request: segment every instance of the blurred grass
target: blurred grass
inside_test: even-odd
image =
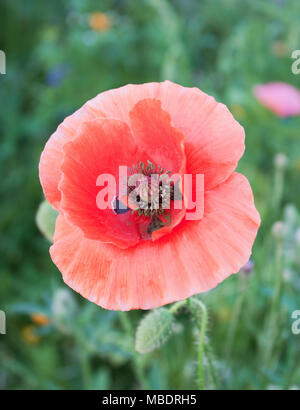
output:
[[[45,388],[49,389],[102,388],[138,388],[131,364],[132,353],[116,313],[102,310],[67,289],[48,255],[49,242],[42,238],[35,225],[35,213],[43,197],[38,178],[38,160],[45,143],[62,119],[99,92],[126,84],[168,79],[189,86],[197,86],[227,105],[246,130],[246,152],[237,169],[249,178],[263,222],[253,250],[254,273],[248,277],[234,275],[203,297],[210,311],[209,336],[214,353],[219,388],[300,388],[299,351],[299,336],[291,334],[291,312],[300,308],[299,245],[295,239],[295,231],[299,225],[299,193],[300,149],[299,140],[300,118],[280,119],[261,106],[252,96],[252,86],[269,81],[285,81],[300,88],[300,77],[291,73],[291,51],[299,48],[300,28],[298,20],[300,5],[299,0],[221,0],[217,2],[190,0],[102,0],[33,1],[5,0],[0,3],[0,48],[7,54],[7,74],[0,76],[1,175],[0,262],[0,309],[7,313],[7,335],[0,335],[0,388]],[[195,350],[192,323],[184,312],[178,316],[177,332],[163,348],[141,358],[151,388],[196,388]],[[263,359],[268,337],[269,314],[275,287],[276,241],[270,232],[273,222],[284,218],[290,229],[283,239],[283,256],[280,269],[283,283],[278,310],[276,338],[271,359],[267,364]],[[273,208],[274,178],[273,158],[279,152],[284,152],[288,158],[283,195],[278,209]],[[104,12],[111,22],[110,29],[95,31],[89,26],[89,15],[94,12]],[[225,342],[234,317],[238,317],[232,345],[227,355]],[[63,289],[71,306],[68,312],[59,312],[59,298]],[[50,319],[49,324],[41,326],[30,316],[38,311]],[[129,316],[135,327],[144,312],[131,312]],[[286,204],[293,204],[294,208],[286,208]]]

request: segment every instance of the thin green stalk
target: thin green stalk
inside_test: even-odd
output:
[[[231,321],[229,325],[226,339],[225,348],[225,358],[229,358],[231,354],[233,344],[237,329],[241,314],[242,309],[244,302],[246,293],[245,290],[247,280],[246,276],[241,273],[240,272],[239,283],[239,292],[234,308]]]
[[[85,351],[84,347],[80,344],[79,348],[80,348],[79,354],[79,358],[82,376],[83,384],[83,388],[84,390],[88,390],[91,386],[90,384],[91,380],[91,371],[90,367],[89,356],[87,352]]]
[[[279,168],[276,168],[275,170],[274,183],[274,191],[273,204],[275,211],[279,211],[278,210],[280,206],[283,194],[284,180],[284,170]]]
[[[199,324],[199,318],[193,306],[193,304],[197,305],[201,312],[200,329],[198,351],[198,386],[199,390],[204,390],[204,355],[205,337],[208,319],[207,309],[203,303],[199,299],[191,297],[189,301],[191,312],[194,316],[197,323]]]
[[[271,365],[273,352],[276,339],[277,339],[278,331],[279,306],[282,286],[282,240],[277,238],[276,244],[275,267],[275,285],[274,294],[272,299],[270,311],[268,331],[267,340],[267,347],[265,353],[265,361],[267,366]]]
[[[282,200],[284,188],[284,183],[285,169],[287,165],[287,158],[284,153],[278,153],[274,158],[274,165],[275,169],[274,178],[273,204],[272,204],[276,214],[277,213],[278,213]]]
[[[127,312],[119,312],[119,317],[125,332],[130,339],[131,341],[132,349],[133,361],[134,369],[136,376],[136,377],[139,382],[142,389],[147,389],[149,388],[147,379],[145,377],[144,372],[139,359],[137,352],[135,351],[134,344],[134,338],[133,329],[130,320],[129,320]]]

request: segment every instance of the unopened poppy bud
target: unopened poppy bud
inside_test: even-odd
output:
[[[36,223],[39,229],[44,236],[51,242],[53,242],[54,231],[55,229],[55,224],[58,213],[47,201],[43,201],[40,205],[37,212],[36,217]]]
[[[158,348],[164,344],[168,339],[172,333],[173,329],[173,323],[174,319],[172,314],[168,309],[164,308],[160,308],[150,312],[144,317],[140,323],[136,333],[135,348],[140,353],[148,353]]]
[[[283,239],[286,231],[284,223],[281,221],[276,221],[272,228],[272,232],[273,236],[277,239]]]
[[[288,160],[287,156],[283,153],[278,153],[274,158],[274,166],[279,169],[285,169],[287,165],[288,161]]]

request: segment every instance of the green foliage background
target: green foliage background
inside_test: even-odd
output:
[[[235,389],[300,388],[300,336],[291,332],[291,313],[300,307],[300,288],[299,233],[295,235],[299,226],[300,118],[280,119],[259,104],[251,93],[255,84],[273,81],[284,81],[300,88],[300,77],[291,73],[291,54],[294,49],[300,49],[299,0],[69,0],[3,0],[0,4],[0,48],[7,53],[7,74],[0,76],[1,199],[0,232],[0,308],[7,314],[7,335],[0,335],[0,389],[75,389],[140,388],[132,366],[132,339],[124,335],[119,313],[102,310],[66,288],[48,253],[49,244],[36,228],[35,215],[43,196],[38,177],[39,156],[46,141],[62,120],[99,92],[129,83],[169,80],[188,86],[196,86],[227,105],[246,130],[246,151],[238,169],[249,178],[263,222],[253,250],[254,270],[251,275],[235,274],[211,292],[200,296],[209,309],[209,343],[213,351],[218,388]],[[162,348],[139,357],[149,388],[196,388],[196,362],[194,324],[185,310],[176,315],[175,333]],[[280,206],[274,205],[278,181],[273,163],[274,157],[280,151],[288,157]],[[106,13],[112,24],[108,30],[97,32],[89,26],[89,14],[99,11]],[[281,242],[272,235],[272,226],[276,220],[285,220],[286,230]],[[32,317],[33,313],[45,314],[50,322],[40,327]],[[129,312],[129,318],[134,329],[145,312]],[[280,282],[280,292],[276,303],[276,288]],[[268,358],[268,346],[272,343],[272,355]],[[214,387],[209,377],[206,387]],[[276,325],[270,330],[272,319]]]

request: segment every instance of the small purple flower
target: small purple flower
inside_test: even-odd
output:
[[[70,65],[66,63],[60,63],[55,66],[51,69],[49,70],[46,76],[46,81],[48,85],[52,87],[56,87],[60,85],[62,81],[65,77],[67,75],[70,73]]]
[[[247,275],[250,275],[252,272],[254,268],[254,263],[252,259],[250,258],[246,264],[241,268],[241,272],[242,272]]]

